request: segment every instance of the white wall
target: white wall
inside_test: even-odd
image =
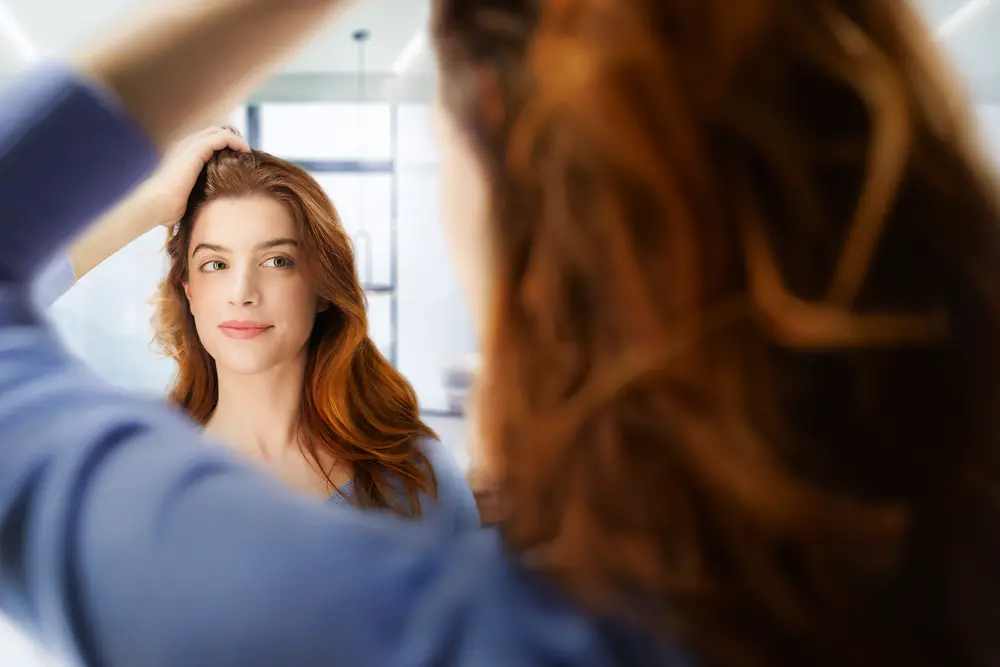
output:
[[[115,384],[147,393],[162,395],[173,373],[173,364],[153,351],[150,345],[153,333],[149,320],[154,311],[149,301],[165,272],[166,257],[162,250],[165,237],[165,230],[157,229],[147,234],[93,270],[50,309],[51,320],[69,348],[84,359],[104,377]]]
[[[15,626],[0,615],[0,665],[7,667],[63,667],[64,663],[54,658],[25,635]]]

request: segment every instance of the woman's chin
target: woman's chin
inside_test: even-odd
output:
[[[216,363],[217,371],[235,375],[251,376],[263,374],[290,360],[281,358],[277,355],[263,354],[258,351],[247,350],[237,352],[228,350],[225,354],[212,355]]]

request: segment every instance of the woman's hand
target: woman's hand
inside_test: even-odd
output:
[[[140,188],[150,207],[148,216],[144,216],[136,237],[159,225],[171,227],[180,221],[185,211],[190,194],[203,168],[216,152],[227,149],[244,152],[250,151],[250,145],[233,130],[222,127],[211,127],[184,138],[168,150],[159,168]]]
[[[185,138],[169,149],[159,168],[127,198],[109,213],[71,247],[69,257],[75,278],[79,279],[105,260],[136,239],[159,226],[170,227],[179,222],[185,211],[190,194],[204,166],[217,151],[227,148],[239,151],[249,151],[250,147],[245,140],[233,131],[222,127],[210,127]]]

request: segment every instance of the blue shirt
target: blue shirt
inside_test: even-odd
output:
[[[420,447],[434,472],[437,483],[437,498],[433,499],[424,494],[420,495],[421,516],[420,521],[426,524],[432,524],[446,534],[456,534],[461,532],[480,528],[481,524],[475,498],[469,486],[466,475],[443,443],[435,439],[425,438],[420,443]],[[348,507],[356,507],[350,503],[355,493],[353,481],[341,486],[338,493],[331,497],[331,502]],[[391,483],[401,499],[405,499],[405,494],[399,484]]]
[[[55,649],[86,665],[126,667],[305,667],[333,665],[606,666],[627,654],[632,664],[663,664],[666,655],[632,634],[582,612],[518,565],[493,530],[478,530],[447,536],[411,521],[302,500],[267,475],[206,444],[192,423],[156,401],[145,400],[109,386],[64,351],[40,318],[30,295],[30,282],[71,237],[144,178],[158,158],[149,141],[123,113],[116,99],[58,67],[45,67],[20,78],[0,96],[0,524],[0,606]]]

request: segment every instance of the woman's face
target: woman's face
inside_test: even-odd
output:
[[[450,113],[437,99],[435,115],[436,132],[442,156],[442,166],[440,186],[445,233],[451,251],[453,264],[464,294],[477,334],[482,337],[489,308],[491,262],[487,229],[489,204],[485,178],[477,158]]]
[[[316,314],[324,302],[318,297],[300,266],[301,251],[296,226],[285,206],[273,199],[264,197],[213,200],[203,207],[195,220],[188,252],[188,280],[184,285],[200,340],[219,368],[238,374],[257,374],[301,357],[312,330]]]

